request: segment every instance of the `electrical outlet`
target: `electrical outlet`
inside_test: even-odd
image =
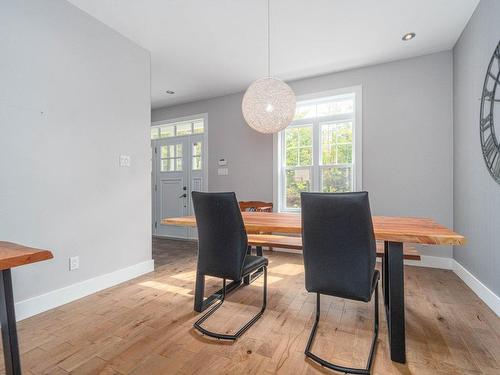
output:
[[[69,270],[71,271],[79,269],[79,258],[78,256],[74,256],[69,258]]]

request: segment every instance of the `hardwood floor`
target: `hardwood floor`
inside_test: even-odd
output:
[[[154,252],[157,269],[152,273],[20,322],[19,330],[23,369],[25,374],[310,374],[329,372],[306,360],[303,353],[314,318],[314,295],[309,295],[304,288],[302,259],[300,255],[272,252],[265,252],[270,261],[268,307],[264,315],[240,340],[233,344],[207,339],[192,330],[192,324],[199,315],[193,312],[193,294],[195,274],[196,249],[193,243],[167,240],[154,240]],[[500,321],[457,276],[450,271],[406,266],[407,365],[392,363],[389,358],[385,318],[382,308],[379,341],[373,369],[374,374],[500,374]],[[368,354],[371,336],[373,305],[323,297],[322,302],[323,314],[314,348],[315,353],[331,361],[362,367]],[[257,310],[260,304],[262,279],[254,283],[231,294],[227,302],[208,322],[207,326],[214,330],[231,331]],[[207,294],[220,286],[219,280],[207,278]]]

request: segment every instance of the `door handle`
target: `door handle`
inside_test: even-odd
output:
[[[181,195],[180,194],[179,198],[186,198],[187,196],[187,194],[185,193]]]

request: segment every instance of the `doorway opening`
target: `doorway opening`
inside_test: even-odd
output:
[[[152,232],[153,236],[183,239],[196,239],[196,229],[161,224],[163,218],[184,216],[193,214],[191,191],[208,191],[207,169],[208,163],[207,124],[208,120],[207,113],[165,121],[153,122],[151,129],[152,155]]]

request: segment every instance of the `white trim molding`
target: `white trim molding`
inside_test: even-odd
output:
[[[57,307],[100,291],[153,271],[154,269],[154,260],[151,259],[140,263],[80,282],[37,296],[21,301],[15,303],[16,317],[17,321],[23,320],[32,316]]]
[[[485,304],[493,310],[498,317],[500,317],[500,297],[492,291],[478,279],[469,271],[458,262],[455,260],[453,260],[453,271]]]

